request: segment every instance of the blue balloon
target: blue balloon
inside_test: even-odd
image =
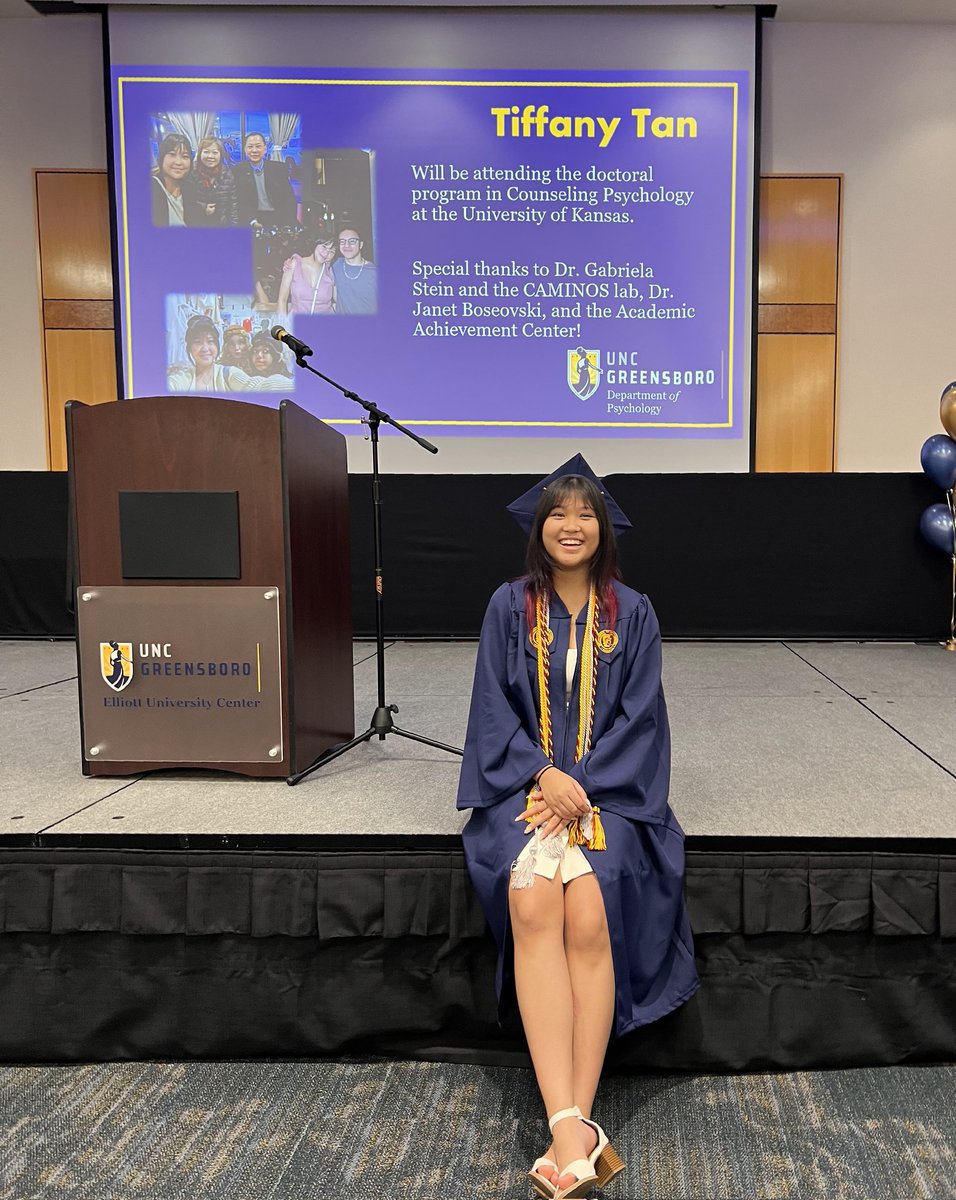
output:
[[[920,517],[920,532],[928,543],[950,557],[956,556],[956,525],[948,505],[940,503],[929,506]]]
[[[924,471],[931,480],[945,491],[949,491],[956,486],[956,440],[947,434],[936,434],[927,439],[921,450],[920,459]]]

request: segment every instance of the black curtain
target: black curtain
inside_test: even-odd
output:
[[[494,991],[494,951],[458,849],[426,852],[203,853],[8,849],[0,852],[3,927],[0,936],[0,1059],[11,1061],[202,1057],[295,1056],[361,1052],[481,1062],[525,1062],[522,1042],[511,1004],[499,1029]],[[611,1045],[610,1069],[701,1070],[785,1069],[950,1060],[956,1055],[956,854],[690,852],[687,864],[687,888],[702,987],[678,1012]]]
[[[950,572],[948,559],[923,543],[917,531],[920,512],[940,495],[922,474],[749,475],[624,475],[608,477],[608,485],[636,526],[620,540],[625,581],[652,596],[665,637],[943,640],[948,631]],[[383,477],[385,616],[389,636],[476,637],[488,597],[499,583],[522,573],[523,539],[504,506],[534,483],[536,476],[396,475]],[[73,624],[67,597],[67,488],[62,473],[0,472],[0,637],[71,635]],[[350,477],[354,627],[357,635],[369,635],[375,629],[370,477]]]

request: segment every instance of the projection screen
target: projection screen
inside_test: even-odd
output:
[[[757,20],[752,10],[375,9],[238,10],[109,10],[111,102],[123,395],[201,392],[272,406],[285,395],[345,433],[362,434],[361,409],[301,370],[268,332],[278,324],[312,347],[317,368],[372,401],[441,447],[437,460],[398,438],[388,444],[384,467],[392,471],[543,470],[579,448],[608,471],[738,471],[750,468],[752,289]],[[350,464],[365,469],[362,447],[351,445]]]

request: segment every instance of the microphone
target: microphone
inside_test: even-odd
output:
[[[313,356],[313,351],[307,344],[295,337],[280,325],[275,325],[270,332],[272,337],[289,347],[298,359]]]

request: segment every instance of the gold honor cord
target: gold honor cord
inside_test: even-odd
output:
[[[599,607],[594,586],[589,591],[585,637],[580,656],[579,715],[575,754],[576,763],[590,750],[597,679],[597,642]],[[542,750],[553,763],[553,752],[549,689],[549,645],[554,640],[549,625],[549,607],[539,595],[535,603],[535,627],[529,637],[537,653],[537,675],[539,702],[539,731]],[[568,846],[585,845],[592,850],[606,850],[606,842],[598,808],[592,807],[591,812],[583,817],[572,820],[568,826]],[[526,808],[535,802],[537,785],[528,794]]]
[[[546,648],[554,638],[549,626],[549,610],[539,595],[536,599],[536,624],[532,641],[537,651],[537,672],[539,703],[539,726],[541,747],[549,759],[553,761],[553,753],[549,698],[549,654]]]

